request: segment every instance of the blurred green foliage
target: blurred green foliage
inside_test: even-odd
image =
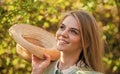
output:
[[[39,27],[41,27],[53,33],[57,30],[57,28],[60,18],[61,20],[61,15],[68,11],[78,9],[83,9],[89,12],[94,15],[98,23],[98,24],[103,31],[104,33],[103,37],[106,42],[105,45],[105,55],[103,59],[104,63],[105,69],[106,74],[120,74],[120,0],[66,0],[68,1],[64,0],[0,0],[0,74],[30,74],[31,70],[31,63],[26,62],[26,61],[19,57],[17,53],[16,54],[15,46],[16,44],[13,39],[9,36],[8,31],[8,30],[12,25],[22,23],[30,24],[35,25]]]

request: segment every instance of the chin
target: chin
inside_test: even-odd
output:
[[[62,51],[64,50],[64,48],[59,46],[56,46],[57,50]]]

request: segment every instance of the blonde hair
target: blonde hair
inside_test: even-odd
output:
[[[70,12],[66,15],[64,17],[61,21],[63,21],[65,18],[66,17],[70,15],[72,15],[77,21],[80,26],[81,41],[82,45],[82,56],[78,57],[82,59],[79,60],[83,60],[86,65],[91,68],[95,71],[103,72],[102,62],[103,52],[103,43],[101,33],[100,35],[101,31],[99,29],[97,24],[96,21],[93,16],[82,10],[78,11],[72,11]]]

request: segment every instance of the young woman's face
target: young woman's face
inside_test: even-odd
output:
[[[67,16],[60,25],[60,26],[57,32],[56,33],[57,45],[57,49],[64,52],[70,52],[68,53],[78,52],[80,49],[80,44],[81,46],[80,39],[80,33],[79,26],[75,18],[71,15],[69,16]]]

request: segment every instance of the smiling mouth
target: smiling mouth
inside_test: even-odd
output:
[[[58,39],[59,44],[68,44],[70,43],[64,40],[60,39],[59,41]]]

